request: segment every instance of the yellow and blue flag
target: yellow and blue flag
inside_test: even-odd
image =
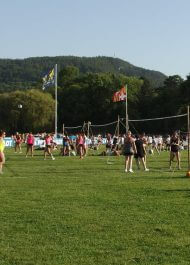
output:
[[[54,85],[55,85],[55,72],[54,67],[49,73],[42,78],[43,82],[43,86],[42,89],[44,90],[48,87]]]

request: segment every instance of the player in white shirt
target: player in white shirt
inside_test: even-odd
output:
[[[158,146],[158,150],[160,154],[161,153],[163,145],[163,139],[161,135],[159,135],[157,139]]]
[[[165,141],[166,147],[166,151],[170,151],[170,143],[171,139],[170,135],[168,135]]]
[[[158,146],[158,138],[154,136],[153,135],[152,145],[153,151],[155,149],[159,155]],[[154,154],[154,153],[153,152],[153,154]]]
[[[152,146],[153,140],[152,136],[150,135],[149,135],[147,140],[148,144],[148,150],[149,154],[153,154]]]

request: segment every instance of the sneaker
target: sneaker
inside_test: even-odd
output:
[[[54,156],[53,158],[52,156],[52,160],[55,160]]]
[[[170,165],[169,170],[172,171],[172,167]]]
[[[148,172],[150,170],[147,168],[144,170]]]
[[[126,174],[128,171],[126,168],[125,170]]]
[[[133,173],[135,172],[131,169],[129,169],[130,174],[131,173]]]

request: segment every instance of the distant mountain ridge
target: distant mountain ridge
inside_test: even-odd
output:
[[[85,73],[90,72],[94,73],[101,72],[109,72],[117,74],[121,73],[128,76],[143,77],[147,78],[151,82],[154,87],[162,86],[164,81],[168,77],[162,73],[158,71],[150,70],[135,66],[124,60],[117,58],[103,56],[93,57],[87,57],[65,56],[57,56],[55,57],[34,57],[23,59],[0,59],[0,91],[8,90],[23,89],[33,87],[37,85],[41,80],[42,76],[48,71],[56,64],[58,64],[58,71],[62,69],[66,66],[71,65],[78,67],[81,73]]]

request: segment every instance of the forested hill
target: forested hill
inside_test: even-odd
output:
[[[42,76],[46,74],[55,64],[58,64],[58,71],[69,65],[75,66],[79,68],[80,73],[93,72],[91,73],[109,72],[117,74],[120,73],[129,76],[141,77],[145,77],[150,80],[150,81],[154,87],[158,87],[164,84],[162,83],[166,78],[166,76],[160,72],[156,71],[148,70],[143,68],[137,67],[123,60],[117,58],[107,57],[86,57],[64,56],[59,56],[55,57],[35,57],[23,59],[0,59],[0,91],[9,91],[17,89],[22,89],[34,87],[39,84],[40,84]]]

